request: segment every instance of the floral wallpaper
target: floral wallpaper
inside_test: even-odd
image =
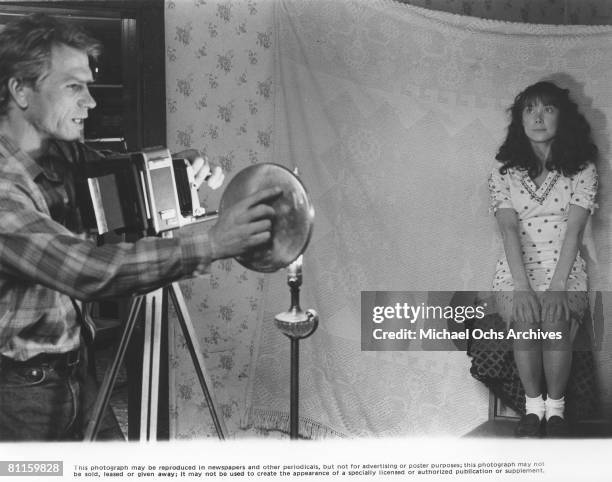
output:
[[[237,171],[251,164],[271,161],[272,125],[272,2],[264,0],[167,0],[165,4],[166,46],[167,124],[169,148],[173,151],[189,148],[196,148],[207,154],[211,163],[222,166],[226,176],[225,185]],[[212,264],[210,276],[180,283],[205,359],[206,369],[212,380],[212,390],[231,436],[237,433],[244,400],[254,339],[260,314],[264,280],[263,275],[247,270],[232,259]],[[171,382],[172,428],[175,438],[216,436],[196,376],[184,345],[184,338],[177,324],[174,351],[171,357]],[[223,187],[217,191],[201,188],[202,201],[208,210],[217,210]],[[190,229],[205,229],[208,222]]]

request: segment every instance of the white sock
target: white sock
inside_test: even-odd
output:
[[[541,421],[544,416],[546,412],[547,414],[545,402],[541,394],[535,397],[530,397],[526,395],[525,396],[526,403],[525,401],[526,414],[530,414],[532,413],[537,415]]]
[[[558,416],[564,419],[564,412],[565,404],[564,395],[559,399],[554,399],[548,396],[545,402],[545,415],[548,420],[553,416]]]

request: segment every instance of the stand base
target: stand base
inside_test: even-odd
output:
[[[318,314],[313,310],[308,310],[304,312],[299,308],[299,304],[295,304],[290,311],[279,313],[275,318],[276,327],[291,340],[290,385],[290,438],[294,440],[299,438],[299,340],[306,338],[312,334],[318,328]],[[294,293],[293,299],[295,303],[299,303],[297,293]]]

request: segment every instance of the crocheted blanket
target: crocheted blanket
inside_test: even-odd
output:
[[[588,240],[592,287],[609,290],[611,250],[608,235],[612,212],[609,156],[612,108],[612,28],[513,24],[439,13],[386,0],[284,0],[276,3],[274,47],[276,51],[274,158],[289,167],[297,166],[317,209],[314,234],[304,260],[303,308],[315,308],[321,317],[317,333],[301,342],[300,429],[302,436],[462,435],[487,419],[487,390],[470,376],[470,361],[464,352],[362,352],[360,348],[360,291],[365,290],[490,290],[495,261],[502,247],[494,222],[488,212],[487,177],[508,124],[507,109],[519,91],[540,79],[549,79],[568,89],[593,127],[593,134],[601,151],[599,212],[594,216]],[[287,431],[289,403],[289,342],[274,326],[274,314],[287,310],[290,300],[284,272],[268,277],[265,311],[260,329],[243,424]],[[601,353],[595,353],[597,370],[610,381],[610,355],[608,336]],[[604,309],[610,311],[610,300],[604,300]]]

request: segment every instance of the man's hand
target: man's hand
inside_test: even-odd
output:
[[[196,187],[199,188],[205,180],[209,187],[214,190],[221,186],[224,180],[224,175],[222,169],[218,166],[211,167],[211,166],[206,155],[203,156],[198,150],[194,149],[188,149],[171,155],[174,158],[180,158],[187,159],[190,163],[194,171]]]
[[[282,194],[282,190],[277,187],[262,190],[249,196],[230,207],[222,211],[217,222],[209,231],[213,259],[218,259],[237,256],[270,240],[271,236],[272,219],[275,213],[274,209],[266,203],[271,201]]]

